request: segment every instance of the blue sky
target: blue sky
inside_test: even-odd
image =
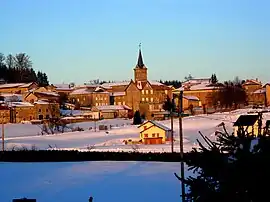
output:
[[[236,75],[243,79],[257,77],[263,81],[270,81],[270,73],[269,69],[270,63],[270,1],[254,0],[101,0],[97,1],[91,0],[48,0],[44,1],[30,0],[2,0],[0,16],[1,21],[0,38],[0,51],[6,55],[10,53],[14,54],[24,52],[31,56],[35,70],[41,70],[47,73],[52,83],[74,82],[79,83],[99,78],[105,80],[127,80],[133,78],[133,69],[137,62],[138,44],[142,42],[142,49],[144,60],[149,72],[149,79],[182,79],[189,73],[196,77],[207,77],[215,72],[220,80],[232,79]]]

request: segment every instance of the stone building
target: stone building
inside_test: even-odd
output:
[[[75,90],[70,93],[68,97],[71,103],[75,104],[79,104],[79,106],[84,107],[89,107],[98,106],[109,105],[110,100],[109,99],[109,92],[103,91],[105,90],[100,90],[96,88],[92,88],[86,87],[84,88],[80,88]]]
[[[10,111],[9,107],[0,105],[0,124],[4,123],[5,124],[10,122]]]

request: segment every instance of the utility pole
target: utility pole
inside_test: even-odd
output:
[[[4,121],[2,121],[2,150],[4,153],[5,147],[5,146],[4,139],[5,141],[4,132]]]
[[[173,140],[174,142],[174,138],[173,129],[174,131],[173,122],[173,111],[171,108],[171,151],[173,154],[174,150],[174,143]]]
[[[181,178],[184,179],[184,169],[183,152],[183,137],[182,120],[183,103],[183,91],[180,91],[178,103],[179,105],[179,114],[178,112],[179,118],[179,135],[180,143],[180,147],[181,167]],[[183,181],[181,181],[181,186],[182,198],[182,202],[185,202],[185,185]]]
[[[259,112],[258,115],[259,115],[258,124],[258,136],[262,135],[261,134],[262,128],[262,112]]]

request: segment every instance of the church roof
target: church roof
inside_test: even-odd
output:
[[[137,65],[138,68],[143,68],[144,66],[143,59],[141,51],[141,49],[139,49],[139,53]]]

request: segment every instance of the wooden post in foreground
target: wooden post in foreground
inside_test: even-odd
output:
[[[174,150],[174,141],[173,143],[174,138],[173,129],[174,131],[173,122],[173,111],[171,108],[171,151],[173,154]]]
[[[179,98],[179,129],[180,148],[181,165],[181,178],[184,179],[184,163],[183,158],[184,154],[183,149],[183,137],[182,120],[183,103],[183,91],[180,91]],[[185,185],[183,181],[181,181],[181,186],[182,198],[182,202],[185,202]]]

